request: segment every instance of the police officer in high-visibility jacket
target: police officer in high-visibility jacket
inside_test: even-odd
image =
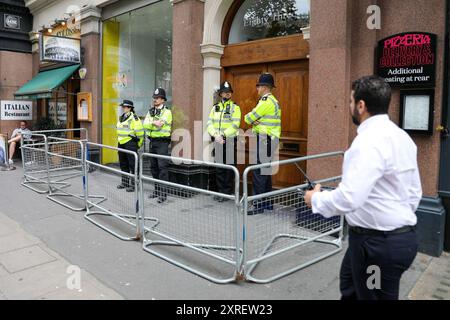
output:
[[[257,163],[259,164],[271,162],[278,146],[281,135],[281,109],[278,101],[271,92],[275,88],[274,77],[270,74],[266,73],[261,75],[257,87],[258,94],[260,99],[256,107],[250,113],[245,116],[245,122],[253,127],[253,132],[257,138]],[[265,194],[272,191],[272,174],[270,169],[253,170],[253,195]],[[264,199],[253,202],[253,207],[248,211],[248,215],[253,215],[262,213],[266,210],[273,210],[273,205],[269,199]]]
[[[237,149],[237,138],[239,134],[239,130],[241,121],[241,108],[231,100],[233,92],[231,85],[227,82],[221,84],[219,92],[221,101],[212,108],[209,118],[207,131],[214,142],[214,150],[215,162],[235,166],[237,162],[236,147]],[[233,194],[234,186],[234,172],[231,170],[216,168],[216,181],[218,192],[224,194]],[[227,200],[218,196],[213,199],[221,203]]]
[[[134,105],[132,101],[128,100],[124,100],[120,106],[123,108],[123,113],[117,124],[118,146],[121,149],[132,151],[137,153],[143,144],[144,138],[144,129],[141,121],[138,116],[134,112]],[[135,172],[135,157],[130,154],[122,152],[119,152],[119,159],[121,171],[124,172],[134,174]],[[126,189],[127,192],[135,192],[135,181],[127,176],[122,176],[122,183],[116,187],[119,189]]]
[[[153,95],[153,106],[149,111],[144,122],[144,126],[147,136],[150,141],[150,153],[159,155],[170,156],[170,149],[173,119],[171,110],[165,105],[167,99],[165,90],[161,88],[157,88]],[[151,158],[151,171],[153,178],[164,181],[169,181],[168,170],[169,161],[164,159]],[[167,199],[167,193],[164,187],[159,184],[155,184],[155,188],[154,192],[148,198],[158,198],[158,203],[164,203]]]

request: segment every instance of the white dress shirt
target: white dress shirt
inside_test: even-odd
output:
[[[351,147],[345,154],[344,159],[342,181],[337,189],[314,194],[312,198],[312,205],[313,213],[322,215],[328,218],[344,214],[349,226],[359,227],[383,231],[390,231],[407,226],[416,226],[417,218],[415,214],[422,196],[422,190],[417,161],[417,147],[407,133],[401,129],[389,119],[388,115],[379,115],[371,117],[362,123],[358,129],[358,134]]]

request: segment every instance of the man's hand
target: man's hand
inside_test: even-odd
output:
[[[320,193],[321,191],[321,187],[323,187],[319,184],[317,185],[316,185],[315,189],[306,192],[304,198],[306,203],[308,207],[312,208],[312,198],[315,193]]]
[[[224,141],[222,135],[216,135],[215,138],[215,142],[220,144],[224,144]]]
[[[160,120],[156,120],[158,121],[154,121],[153,124],[154,125],[160,128],[161,127],[164,125],[164,121]]]

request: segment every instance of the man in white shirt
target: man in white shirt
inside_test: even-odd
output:
[[[401,275],[412,265],[417,253],[417,237],[415,229],[417,218],[415,214],[422,196],[422,190],[417,161],[417,147],[408,135],[389,119],[388,112],[391,96],[391,88],[385,80],[376,76],[362,77],[353,83],[350,109],[353,121],[359,127],[357,136],[344,158],[342,182],[336,190],[322,192],[320,185],[305,194],[305,200],[315,214],[320,214],[327,218],[344,214],[349,226],[349,246],[342,264],[340,275],[340,288],[343,299],[382,300],[398,300]]]
[[[20,128],[15,129],[9,141],[8,140],[9,148],[9,164],[11,165],[14,163],[12,159],[15,153],[17,143],[20,143],[23,134],[25,139],[30,137],[31,132],[27,127],[27,121],[21,121],[20,124]]]

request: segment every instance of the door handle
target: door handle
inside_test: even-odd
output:
[[[448,127],[441,125],[437,127],[436,130],[442,134],[440,135],[444,138],[448,138],[450,136],[450,132],[448,128]]]

